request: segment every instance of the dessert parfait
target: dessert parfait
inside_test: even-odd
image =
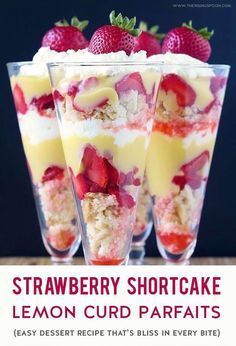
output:
[[[66,261],[70,259],[78,248],[80,241],[80,235],[76,220],[75,204],[70,180],[67,170],[56,117],[55,110],[47,68],[45,63],[37,61],[39,54],[36,55],[33,62],[17,63],[8,64],[11,86],[16,108],[21,135],[32,183],[44,243],[48,251],[52,256],[54,261]],[[51,53],[54,58],[59,55],[67,55],[63,51],[70,48],[76,50],[87,47],[88,43],[83,36],[80,30],[76,27],[77,19],[73,18],[71,26],[67,22],[59,23],[45,34],[42,43]],[[60,40],[56,39],[60,36]]]
[[[163,55],[156,56],[155,61],[164,61],[163,75],[158,94],[156,114],[147,163],[147,174],[150,192],[153,200],[153,212],[156,231],[157,243],[162,256],[167,260],[183,262],[191,256],[195,246],[208,176],[223,102],[229,67],[220,65],[209,65],[203,62],[208,59],[205,55],[209,52],[204,45],[204,39],[190,28],[183,27],[174,29],[171,35],[167,35],[163,43],[162,49],[171,51],[172,47],[177,46],[172,42],[182,36],[182,45],[185,39],[185,47],[180,47],[180,52],[175,53],[167,52]],[[194,44],[190,38],[192,34],[200,36],[194,39]],[[193,45],[192,53],[197,59],[190,56],[191,43]],[[186,46],[188,51],[183,50]]]
[[[93,35],[88,50],[83,58],[90,63],[53,63],[48,65],[54,90],[53,94],[60,124],[61,136],[67,164],[72,178],[79,213],[82,224],[82,241],[87,264],[104,265],[117,265],[126,263],[129,252],[135,218],[135,213],[139,189],[141,185],[146,161],[146,157],[154,116],[156,96],[160,78],[156,65],[146,64],[146,56],[144,52],[132,53],[133,45],[134,19],[129,20],[120,16],[118,21],[113,12],[111,16],[112,24],[99,28]]]

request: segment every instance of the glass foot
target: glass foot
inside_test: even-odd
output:
[[[140,244],[134,243],[133,242],[129,256],[129,265],[142,265],[144,261],[145,253],[145,243]]]
[[[51,261],[53,265],[71,265],[73,262],[73,258],[71,257],[62,258],[51,256]]]

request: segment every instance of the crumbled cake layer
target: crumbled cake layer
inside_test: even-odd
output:
[[[110,195],[103,193],[87,193],[82,203],[82,208],[85,222],[87,225],[87,234],[90,246],[90,249],[93,257],[98,258],[122,258],[126,256],[127,247],[129,246],[129,240],[132,228],[133,210],[129,210],[118,205],[115,195]]]

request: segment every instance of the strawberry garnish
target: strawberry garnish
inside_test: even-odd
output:
[[[115,11],[112,11],[110,15],[110,21],[111,25],[106,25],[99,28],[95,31],[90,41],[88,50],[94,54],[102,54],[121,51],[125,51],[127,55],[130,55],[134,47],[134,36],[139,33],[139,29],[134,29],[136,22],[136,16],[130,19],[127,17],[122,17],[121,13],[115,16]]]
[[[171,91],[175,93],[177,102],[180,107],[185,107],[193,105],[194,102],[196,98],[196,94],[195,92],[190,85],[187,84],[185,80],[177,75],[172,73],[173,74],[167,74],[167,75],[163,77],[160,87],[162,89],[166,92]]]
[[[47,116],[48,115],[47,110],[49,109],[54,110],[55,106],[54,105],[53,98],[52,94],[48,94],[50,95],[42,95],[41,97],[37,98],[33,98],[31,102],[31,104],[35,106],[37,109],[39,114],[43,116]]]
[[[136,90],[140,94],[146,95],[146,91],[144,86],[142,78],[139,72],[134,72],[124,76],[121,80],[116,83],[115,86],[116,91],[118,94],[119,96],[122,92],[126,92],[130,90]]]
[[[198,31],[192,27],[192,20],[188,24],[184,24],[180,27],[175,28],[168,32],[165,37],[162,44],[162,53],[170,52],[173,53],[180,53],[189,55],[204,62],[208,61],[211,54],[211,48],[209,40],[214,33],[213,29],[210,33],[207,27],[203,28]]]
[[[42,183],[56,179],[62,179],[64,176],[64,169],[60,167],[56,166],[51,166],[46,169],[42,178]]]
[[[79,21],[77,17],[72,17],[70,25],[65,19],[56,23],[54,27],[47,32],[44,36],[42,40],[42,47],[51,47],[49,48],[58,52],[65,51],[72,49],[76,51],[88,47],[88,42],[84,36],[82,32],[84,28],[88,25],[88,20]]]
[[[146,51],[147,55],[147,57],[161,53],[161,48],[160,41],[164,36],[164,34],[157,33],[157,32],[159,28],[157,25],[152,27],[148,30],[148,28],[147,23],[143,22],[140,22],[139,29],[141,30],[141,34],[134,39],[134,47],[133,52],[138,52],[142,50]]]
[[[205,165],[209,160],[210,158],[209,153],[208,151],[204,151],[198,156],[186,164],[184,164],[181,168],[183,175],[179,175],[174,177],[172,181],[175,184],[179,186],[180,190],[184,189],[185,185],[186,185],[190,186],[193,190],[198,189],[201,185],[201,184],[204,179],[199,173],[199,172]]]
[[[27,111],[27,105],[25,101],[24,94],[22,90],[19,86],[20,85],[16,84],[13,89],[13,94],[15,106],[16,107],[16,111],[22,114],[25,114]]]
[[[161,244],[170,252],[174,254],[177,254],[182,252],[185,251],[192,242],[196,236],[192,233],[182,232],[157,232],[157,236],[160,240]]]
[[[86,169],[86,175],[90,181],[91,179],[91,181],[96,184],[103,189],[104,188],[105,189],[107,185],[108,180],[108,176],[107,167],[105,161],[106,160],[99,156],[97,156],[97,157],[92,163],[90,167]]]

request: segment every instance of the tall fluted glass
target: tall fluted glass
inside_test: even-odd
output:
[[[48,65],[54,91],[53,95],[60,125],[61,134],[66,160],[71,176],[76,197],[78,214],[82,225],[82,241],[86,263],[93,265],[118,265],[127,263],[130,247],[136,212],[137,199],[145,168],[147,151],[151,132],[156,104],[156,97],[160,79],[157,65],[130,63],[93,63],[89,64],[71,63],[52,63]]]
[[[53,263],[69,263],[79,246],[81,238],[79,229],[76,220],[76,210],[71,183],[67,170],[53,101],[50,82],[46,65],[41,65],[28,62],[22,62],[20,63],[8,63],[8,68],[10,81],[17,114],[18,121],[27,162],[32,183],[34,196],[44,245],[51,256]]]
[[[229,66],[221,65],[209,65],[205,66],[199,65],[164,65],[164,71],[158,94],[158,98],[154,126],[150,144],[147,165],[147,175],[150,192],[153,202],[153,214],[156,232],[157,245],[161,254],[167,262],[184,262],[189,259],[195,248],[203,203],[220,118],[229,70]]]

